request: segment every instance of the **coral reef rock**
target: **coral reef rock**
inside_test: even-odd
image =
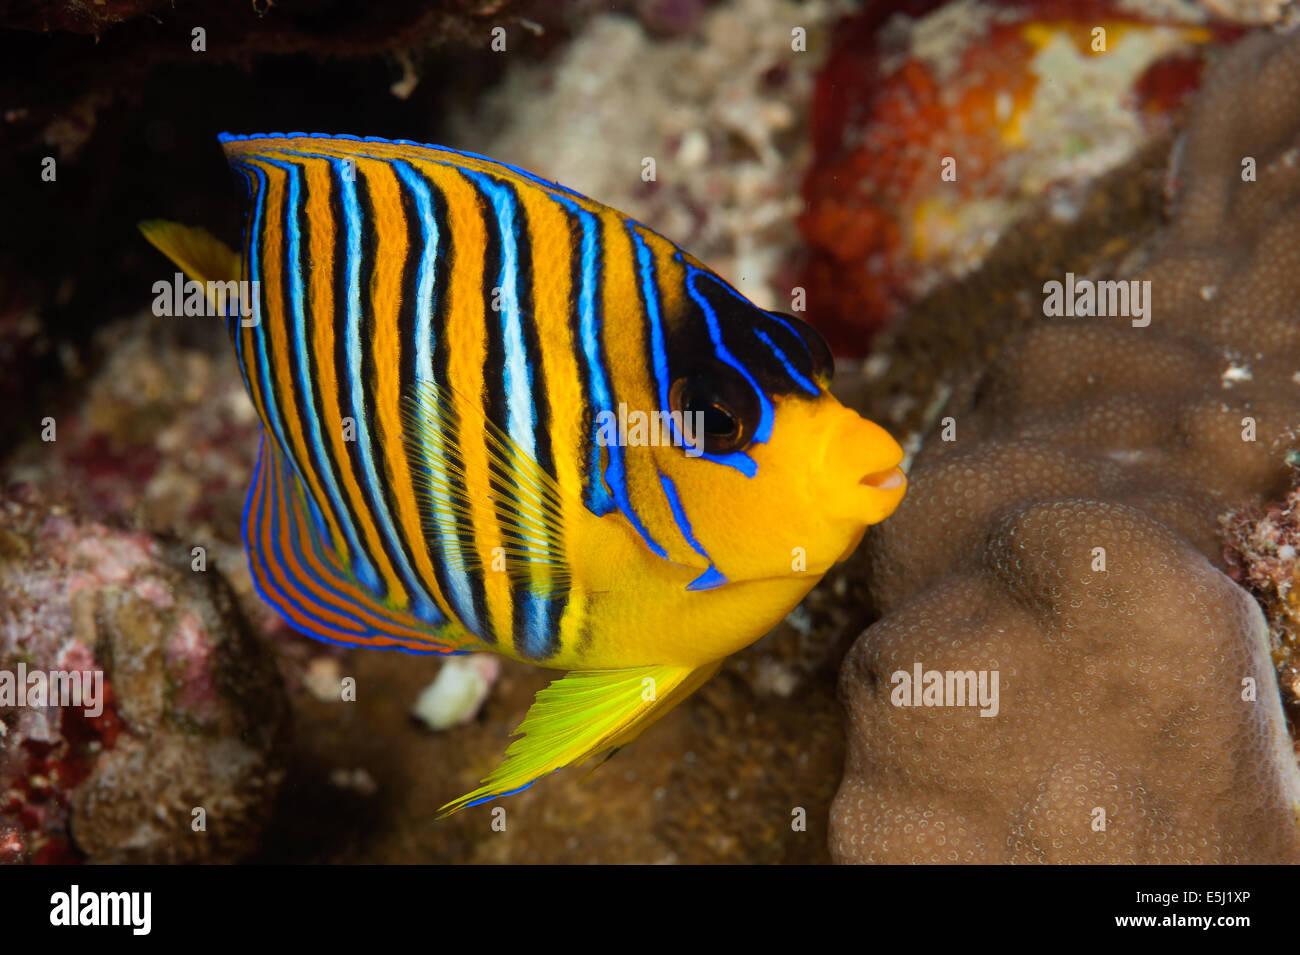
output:
[[[621,14],[607,14],[593,18],[554,64],[514,64],[497,90],[452,115],[453,140],[468,148],[507,160],[606,203],[680,242],[762,306],[790,310],[794,273],[787,269],[801,251],[796,221],[803,203],[789,188],[809,159],[804,124],[817,70],[829,46],[835,17],[851,8],[844,0],[727,0],[703,10],[682,1],[639,4],[652,23],[671,15],[699,19],[698,25],[667,40],[655,40],[653,27]]]
[[[1256,35],[1239,42],[1211,72],[1172,155],[1170,223],[1118,274],[1150,285],[1147,317],[1042,317],[1002,348],[973,388],[958,385],[914,464],[911,491],[894,517],[868,534],[873,598],[884,616],[857,640],[841,671],[841,693],[849,713],[847,766],[830,814],[831,854],[841,862],[1300,862],[1300,773],[1286,725],[1264,616],[1252,597],[1228,577],[1218,534],[1219,515],[1250,501],[1278,500],[1292,484],[1288,458],[1300,417],[1300,261],[1300,36]]]
[[[8,675],[34,689],[34,674],[76,674],[87,694],[0,697],[0,861],[131,863],[238,861],[256,849],[279,783],[274,750],[285,707],[284,689],[274,663],[246,626],[229,588],[214,567],[201,567],[187,546],[142,532],[115,530],[43,501],[31,487],[16,487],[0,501],[0,692]]]
[[[1221,521],[1225,542],[1225,557],[1232,578],[1250,589],[1263,606],[1270,628],[1272,652],[1293,734],[1300,723],[1300,471],[1296,472],[1297,481],[1284,500],[1263,506],[1255,502],[1224,516]],[[1293,466],[1300,467],[1300,451],[1291,457]]]
[[[1119,4],[1106,0],[913,0],[905,4],[870,4],[835,30],[833,50],[818,78],[811,119],[816,156],[803,186],[807,209],[798,222],[811,252],[800,282],[808,291],[809,311],[838,354],[860,355],[876,330],[887,326],[929,291],[980,266],[1002,234],[1036,215],[1068,223],[1084,210],[1083,200],[1096,180],[1168,134],[1216,45],[1242,34],[1232,17],[1184,4]]]

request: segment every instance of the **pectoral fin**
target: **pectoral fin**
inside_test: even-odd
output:
[[[627,745],[714,674],[720,661],[697,668],[678,666],[650,666],[611,670],[576,671],[567,674],[539,692],[501,763],[482,781],[484,785],[442,807],[442,817],[499,796],[520,791],[538,778],[565,766],[580,763],[599,753]]]
[[[476,535],[473,522],[474,502],[487,502],[501,531],[503,548],[509,560],[505,569],[513,586],[539,598],[560,596],[578,584],[589,593],[608,589],[613,571],[601,562],[588,562],[582,581],[577,582],[565,548],[581,520],[589,548],[607,526],[586,509],[577,493],[568,491],[503,430],[484,416],[481,403],[429,379],[420,379],[403,401],[403,436],[420,471],[416,491],[425,530],[453,539],[471,539]],[[461,457],[461,449],[467,439],[484,441],[489,461],[488,474],[470,475]],[[462,549],[455,554],[456,569],[482,574],[483,570],[475,553]]]

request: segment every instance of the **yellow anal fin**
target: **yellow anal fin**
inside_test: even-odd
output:
[[[583,762],[594,755],[626,745],[705,682],[716,671],[721,661],[695,668],[683,666],[649,666],[610,670],[573,671],[540,690],[500,764],[484,780],[479,788],[441,807],[440,817],[500,796],[520,791],[539,778],[562,767]]]
[[[242,265],[240,255],[204,228],[191,227],[164,220],[148,220],[139,223],[138,227],[146,239],[170,259],[191,279],[209,289],[209,283],[238,281],[241,276]]]

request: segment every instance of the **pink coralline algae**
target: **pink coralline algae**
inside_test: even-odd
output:
[[[255,848],[279,781],[272,754],[284,707],[284,692],[273,663],[252,638],[224,581],[217,574],[195,571],[184,546],[143,532],[118,530],[45,502],[31,486],[17,486],[0,495],[0,684],[31,673],[80,673],[87,693],[79,697],[32,699],[0,693],[0,862],[202,862],[238,860]]]

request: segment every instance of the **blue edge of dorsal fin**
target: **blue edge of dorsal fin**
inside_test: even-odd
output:
[[[502,167],[538,184],[586,201],[586,196],[556,182],[544,178],[515,165],[473,152],[435,144],[422,143],[409,140],[369,136],[364,137],[348,134],[309,133],[305,132],[235,134],[227,132],[219,132],[216,137],[220,143],[232,142],[300,138],[345,140],[363,143],[374,143],[409,146],[451,153]]]

